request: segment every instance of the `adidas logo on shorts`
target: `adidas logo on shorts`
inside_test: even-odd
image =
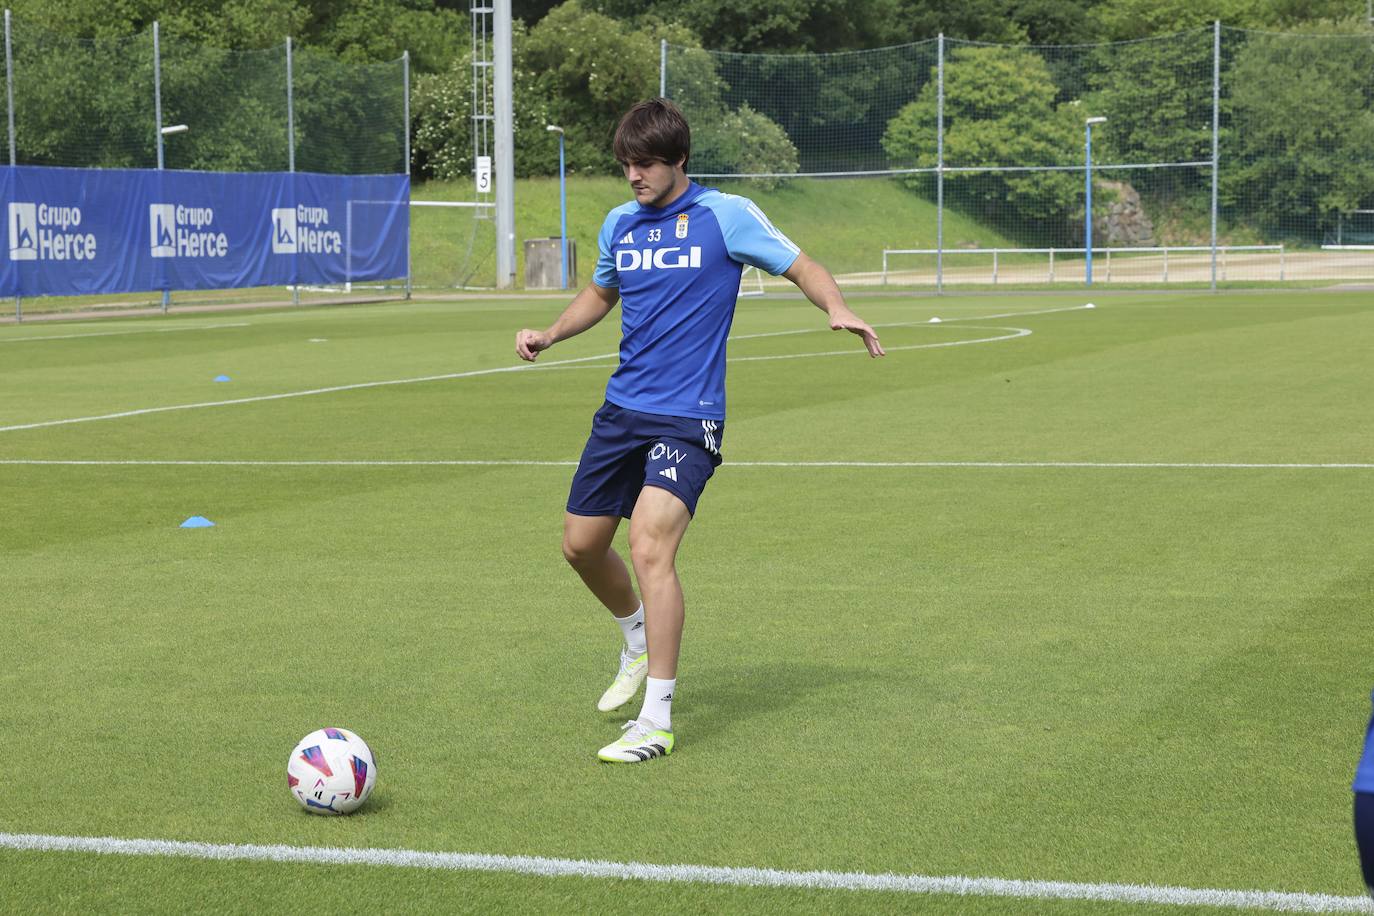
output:
[[[667,478],[676,482],[677,480],[676,467],[669,467],[659,471],[659,475]]]

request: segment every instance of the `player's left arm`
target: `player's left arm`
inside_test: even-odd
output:
[[[832,275],[826,268],[803,253],[798,254],[792,264],[783,274],[801,290],[813,304],[828,314],[831,330],[846,330],[860,336],[871,357],[878,357],[886,355],[873,328],[861,319],[849,308]]]

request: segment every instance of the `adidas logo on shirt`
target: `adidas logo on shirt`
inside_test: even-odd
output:
[[[620,239],[618,244],[633,244],[634,242],[632,232],[628,232],[622,239]]]
[[[675,482],[677,481],[676,467],[669,467],[659,471],[660,476],[663,476]]]

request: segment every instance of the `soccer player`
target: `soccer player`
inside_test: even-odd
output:
[[[1371,717],[1367,730],[1363,753],[1357,768],[1353,785],[1354,796],[1353,809],[1355,833],[1365,882],[1369,893],[1374,897],[1374,717]]]
[[[622,736],[599,751],[600,760],[633,763],[672,753],[675,741],[671,718],[684,616],[683,593],[675,567],[676,553],[707,482],[719,464],[724,429],[726,345],[744,264],[788,277],[828,318],[831,329],[856,333],[872,357],[885,355],[875,331],[848,308],[831,274],[778,231],[750,200],[697,185],[684,174],[690,153],[690,129],[679,108],[663,98],[637,103],[620,121],[612,145],[635,199],[610,211],[600,230],[598,260],[593,279],[545,331],[523,329],[516,335],[516,354],[533,362],[540,352],[597,324],[620,301],[623,309],[620,355],[572,482],[565,515],[563,553],[590,591],[615,617],[625,637],[618,672],[597,705],[602,712],[622,707],[647,683],[641,714],[626,724]],[[630,519],[629,544],[639,595],[612,540],[622,517]]]

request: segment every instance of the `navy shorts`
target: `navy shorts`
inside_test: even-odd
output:
[[[666,489],[680,498],[693,515],[704,487],[721,461],[719,451],[724,422],[649,414],[623,408],[608,401],[594,415],[592,430],[572,482],[567,511],[577,515],[630,517],[642,487],[655,486]]]
[[[1370,895],[1374,897],[1374,794],[1357,791],[1354,795],[1354,822],[1357,845],[1365,883]]]

